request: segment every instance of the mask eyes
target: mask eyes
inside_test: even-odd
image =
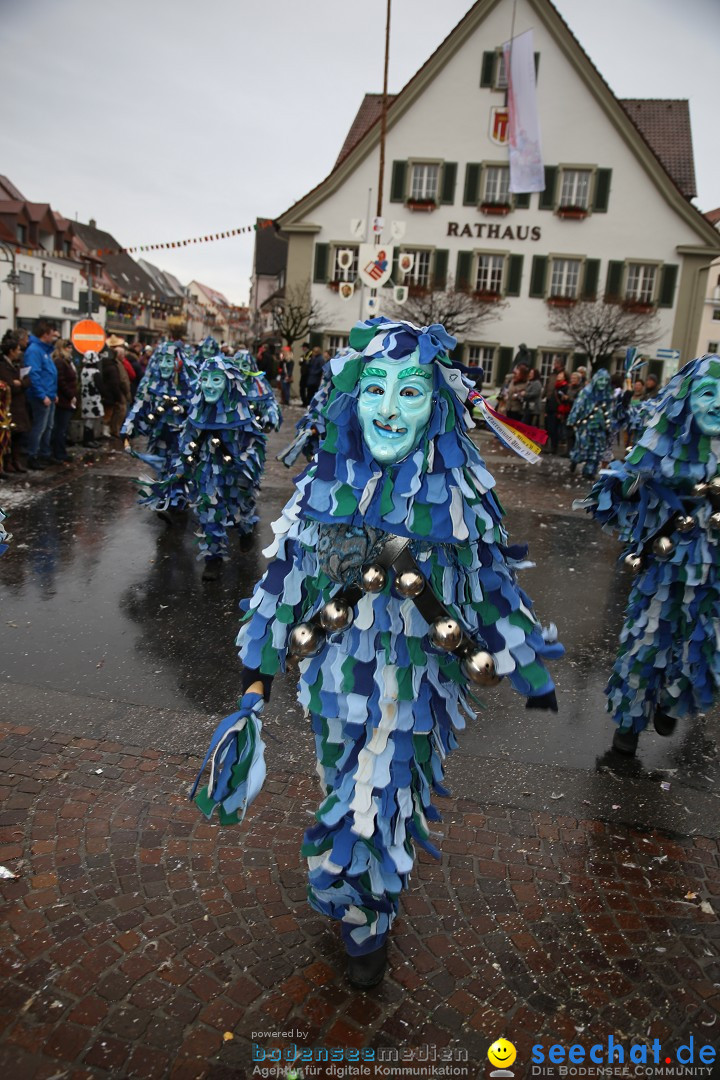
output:
[[[423,392],[419,389],[415,387],[411,386],[405,386],[400,392],[400,396],[418,398],[423,396]]]

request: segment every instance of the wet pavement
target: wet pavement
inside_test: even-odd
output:
[[[646,732],[635,760],[609,751],[613,725],[605,713],[602,690],[614,653],[630,577],[616,565],[618,545],[570,505],[585,489],[561,459],[544,459],[537,468],[513,462],[485,435],[479,436],[505,506],[512,541],[529,540],[535,567],[522,575],[542,622],[557,622],[568,656],[554,665],[560,714],[533,713],[504,685],[486,695],[487,707],[467,730],[447,772],[454,799],[443,802],[442,862],[422,857],[394,936],[392,976],[372,998],[348,990],[333,930],[306,907],[298,840],[317,798],[311,740],[288,677],[276,680],[267,716],[269,782],[247,826],[220,831],[185,803],[184,792],[218,718],[235,707],[239,671],[234,646],[239,604],[262,571],[271,524],[289,495],[291,474],[274,459],[299,411],[290,409],[284,431],[271,437],[258,536],[250,553],[234,552],[218,583],[202,583],[189,520],[170,530],[135,502],[136,462],[120,453],[99,455],[94,463],[0,487],[13,544],[0,563],[0,751],[5,772],[0,861],[21,878],[0,883],[5,898],[3,948],[5,1028],[0,1058],[14,1077],[228,1077],[246,1074],[251,1031],[301,1029],[316,1045],[379,1047],[436,1045],[469,1050],[469,1076],[484,1075],[488,1042],[504,1033],[519,1048],[516,1076],[525,1076],[531,1044],[552,1037],[567,1043],[607,1035],[675,1040],[690,1033],[717,1045],[719,994],[718,714],[701,717],[668,740]]]

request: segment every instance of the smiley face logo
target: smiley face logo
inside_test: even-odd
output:
[[[506,1039],[500,1038],[491,1045],[488,1051],[488,1058],[491,1064],[498,1068],[508,1068],[514,1063],[517,1053],[513,1044]]]

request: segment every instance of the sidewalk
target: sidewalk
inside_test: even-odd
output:
[[[315,778],[273,772],[243,827],[222,829],[206,822],[184,796],[200,761],[165,752],[48,733],[53,717],[45,716],[42,729],[0,724],[0,863],[20,877],[2,882],[0,1062],[9,1080],[112,1077],[227,1080],[252,1074],[252,1033],[292,1032],[296,1044],[332,1047],[467,1051],[468,1064],[453,1075],[486,1076],[488,1044],[503,1035],[517,1046],[516,1079],[530,1074],[530,1049],[537,1042],[583,1043],[659,1038],[665,1052],[693,1034],[696,1044],[720,1042],[720,852],[714,839],[673,836],[506,806],[482,806],[470,799],[437,800],[444,818],[441,863],[421,855],[393,935],[390,975],[379,990],[366,995],[352,991],[344,979],[342,951],[333,927],[308,908],[298,843],[318,798]],[[255,1041],[269,1049],[289,1040],[255,1034]]]

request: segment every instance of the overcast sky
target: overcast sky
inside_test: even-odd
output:
[[[381,91],[385,0],[215,0],[123,0],[122,5],[82,0],[0,0],[3,52],[0,68],[0,168],[30,200],[48,202],[69,218],[94,219],[126,246],[180,239],[252,224],[257,216],[276,217],[329,173],[365,91]],[[720,147],[717,106],[717,50],[720,39],[720,0],[555,0],[559,11],[618,97],[690,98],[700,210],[720,206]],[[394,0],[389,91],[398,91],[472,5],[470,0]],[[246,302],[252,262],[252,238],[242,237],[149,257],[186,283],[194,277],[226,293],[233,302]]]

